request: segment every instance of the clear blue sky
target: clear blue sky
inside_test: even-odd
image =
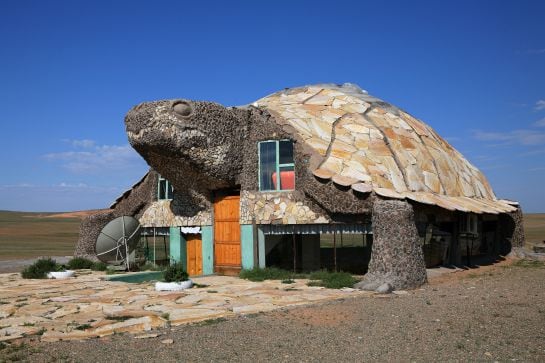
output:
[[[152,1],[17,1],[0,2],[0,105],[1,139],[0,210],[57,211],[106,207],[147,170],[146,164],[128,145],[122,118],[129,108],[142,101],[178,97],[216,101],[225,105],[246,104],[284,87],[326,82],[354,82],[374,95],[400,107],[431,125],[487,175],[498,197],[520,200],[526,212],[545,212],[545,1],[286,1],[254,2],[222,1],[212,2]]]

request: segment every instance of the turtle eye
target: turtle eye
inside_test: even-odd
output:
[[[182,101],[178,102],[173,105],[173,111],[177,114],[183,117],[187,117],[191,115],[193,111],[191,106],[188,102]]]

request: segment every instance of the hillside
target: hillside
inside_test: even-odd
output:
[[[57,256],[72,255],[77,241],[79,230],[79,226],[81,219],[88,215],[95,213],[97,211],[92,210],[90,211],[83,211],[63,213],[53,213],[41,212],[37,213],[27,212],[0,211],[0,260],[4,260],[26,258],[42,256]]]

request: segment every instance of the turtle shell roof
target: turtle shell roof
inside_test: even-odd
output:
[[[355,85],[347,84],[341,86],[325,84],[300,87],[284,90],[258,100],[253,106],[267,109],[283,128],[312,149],[319,161],[312,171],[317,179],[326,180],[362,193],[374,192],[382,197],[414,200],[421,203],[436,205],[451,210],[479,213],[501,213],[516,210],[511,202],[497,199],[484,175],[429,126],[400,109],[368,94]]]

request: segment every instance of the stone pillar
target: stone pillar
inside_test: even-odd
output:
[[[523,215],[521,207],[519,206],[516,211],[505,214],[500,214],[499,221],[501,233],[500,254],[505,255],[509,254],[513,248],[521,248],[524,246],[525,240],[523,224]]]
[[[378,200],[374,202],[372,219],[374,239],[369,269],[362,282],[358,283],[355,287],[365,290],[376,290],[382,292],[386,292],[396,289],[416,288],[427,282],[427,277],[423,252],[419,242],[419,238],[414,218],[413,206],[406,201],[394,200]]]
[[[514,222],[514,229],[511,242],[512,247],[523,247],[525,242],[525,237],[523,223],[523,214],[520,205],[515,212],[510,212],[509,216]]]

